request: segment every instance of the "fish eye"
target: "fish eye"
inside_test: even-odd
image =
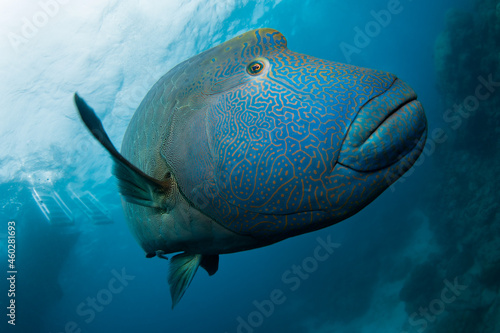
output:
[[[247,68],[247,72],[251,75],[257,75],[261,73],[264,70],[265,66],[263,62],[258,60],[255,60],[250,63]]]

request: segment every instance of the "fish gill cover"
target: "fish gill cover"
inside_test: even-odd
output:
[[[7,276],[7,221],[17,221],[16,327],[7,323],[10,317],[3,315],[2,332],[247,332],[499,332],[500,233],[498,140],[500,1],[377,1],[349,3],[337,1],[176,1],[166,2],[88,1],[84,3],[51,0],[0,3],[1,80],[0,163],[1,268]],[[291,49],[319,57],[394,72],[410,83],[424,103],[430,122],[430,139],[418,165],[362,213],[329,229],[298,237],[268,248],[221,257],[221,270],[214,276],[200,275],[175,311],[171,311],[166,279],[167,265],[161,260],[146,260],[125,226],[108,157],[82,127],[71,100],[74,90],[84,95],[99,114],[114,144],[118,147],[133,112],[155,81],[175,64],[244,31],[264,26],[276,28],[286,35]],[[36,202],[33,188],[50,203],[56,192],[72,213],[73,224],[50,225]],[[105,207],[101,209],[116,223],[96,225],[97,217],[82,209],[81,200],[91,206],[94,198]],[[8,313],[10,281],[1,279],[0,306]],[[323,262],[314,258],[318,248],[330,252]]]

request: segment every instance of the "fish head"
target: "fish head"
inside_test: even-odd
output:
[[[409,86],[390,73],[329,61],[290,51],[285,38],[280,32],[270,29],[258,29],[246,33],[203,53],[194,62],[198,75],[192,82],[199,85],[199,94],[191,94],[192,104],[204,112],[192,112],[189,130],[178,126],[176,144],[165,145],[165,160],[186,161],[172,164],[181,190],[194,206],[228,228],[238,233],[271,239],[283,238],[322,228],[342,220],[356,213],[372,201],[411,167],[420,154],[426,137],[427,123],[422,106]],[[179,146],[184,152],[189,151],[190,158],[178,158]]]

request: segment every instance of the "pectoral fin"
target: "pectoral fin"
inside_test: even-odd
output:
[[[172,184],[168,181],[162,182],[147,175],[131,163],[117,151],[108,136],[94,110],[87,105],[86,102],[75,93],[74,100],[82,120],[92,134],[110,154],[114,162],[113,174],[118,178],[118,184],[120,192],[128,202],[148,207],[159,208],[164,207],[165,198],[168,194]]]

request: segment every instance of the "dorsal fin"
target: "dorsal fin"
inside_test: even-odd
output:
[[[164,201],[170,190],[171,186],[171,181],[162,182],[147,175],[131,163],[119,153],[112,143],[103,127],[101,122],[95,113],[93,109],[88,106],[84,100],[75,93],[74,100],[82,120],[92,134],[110,154],[114,162],[113,174],[118,178],[118,184],[120,192],[128,202],[148,207],[159,208],[164,207]]]

